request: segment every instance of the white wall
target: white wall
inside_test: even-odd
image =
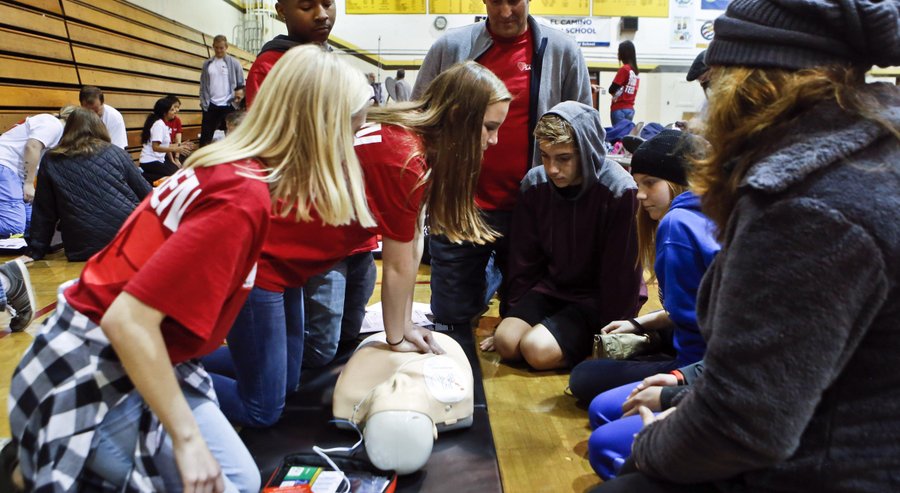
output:
[[[221,0],[126,0],[129,2],[209,35],[223,34],[230,40],[234,38],[235,27],[241,25],[243,13],[233,6]]]
[[[705,99],[698,85],[684,83],[684,74],[705,41],[699,38],[699,29],[693,29],[700,42],[685,48],[674,48],[670,40],[671,19],[639,18],[639,30],[634,33],[619,33],[619,18],[612,18],[604,25],[611,31],[604,37],[610,41],[610,47],[582,48],[588,63],[614,64],[616,60],[616,47],[622,39],[632,39],[637,47],[639,64],[646,66],[659,65],[681,67],[682,72],[647,73],[641,74],[641,84],[636,104],[636,120],[660,122],[666,124],[682,118],[682,113],[698,111]],[[433,24],[437,15],[348,15],[343,13],[342,2],[338,2],[338,14],[332,36],[388,61],[409,61],[422,60],[433,42],[450,29],[467,25],[475,21],[475,15],[444,15],[448,22],[446,30],[438,31]],[[235,39],[235,27],[242,24],[242,13],[222,0],[193,0],[189,3],[182,0],[128,0],[133,3],[209,34],[225,34],[231,40]],[[378,82],[396,74],[392,71],[385,71],[352,57],[348,57],[354,65],[366,72],[376,72]],[[700,10],[700,0],[692,0],[689,10],[695,18],[711,18],[721,12]],[[282,22],[272,22],[266,29],[264,36],[268,39],[278,34],[286,34],[286,28]],[[603,94],[599,104],[604,123],[608,124],[609,95]],[[600,85],[604,88],[608,87],[614,74],[607,71],[600,73]],[[414,85],[417,71],[407,70],[407,80]],[[677,7],[686,0],[672,0],[672,14]],[[548,19],[538,19],[547,24]]]

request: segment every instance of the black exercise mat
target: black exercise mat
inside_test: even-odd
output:
[[[332,394],[338,375],[358,343],[341,345],[334,363],[320,369],[305,369],[302,373],[300,390],[288,398],[281,420],[273,427],[266,429],[243,429],[240,435],[259,466],[264,483],[287,454],[309,452],[314,444],[324,448],[351,446],[359,437],[354,431],[340,430],[330,423]],[[436,442],[431,456],[423,469],[413,475],[399,477],[397,493],[461,491],[502,492],[495,449],[488,417],[480,367],[477,357],[473,333],[456,332],[445,333],[458,341],[467,355],[472,366],[474,379],[474,422],[471,428],[441,433]],[[366,457],[362,447],[355,457]]]

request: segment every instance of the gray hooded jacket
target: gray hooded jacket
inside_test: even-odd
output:
[[[532,167],[541,165],[540,157],[531,135],[538,119],[554,105],[567,100],[579,101],[590,106],[592,102],[590,80],[585,61],[577,44],[568,36],[554,29],[539,25],[532,16],[528,16],[528,27],[533,33],[534,49],[532,61],[528,136],[532,144],[530,151]],[[418,73],[412,95],[413,100],[418,99],[425,91],[432,80],[455,64],[467,60],[476,60],[487,52],[494,44],[485,21],[452,30],[435,42],[429,50]]]

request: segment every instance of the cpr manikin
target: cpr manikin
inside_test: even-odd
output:
[[[333,399],[333,413],[335,418],[349,421],[357,425],[364,424],[363,432],[367,454],[375,467],[403,474],[415,472],[427,462],[438,432],[471,426],[473,417],[473,379],[471,367],[465,353],[456,341],[442,333],[432,333],[447,353],[443,355],[393,352],[386,343],[385,336],[383,332],[368,337],[358,347],[338,378]]]

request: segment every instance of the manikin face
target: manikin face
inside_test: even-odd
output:
[[[579,156],[574,143],[551,144],[545,141],[539,141],[539,145],[542,163],[544,167],[546,174],[555,185],[560,188],[581,184],[583,180]]]
[[[334,24],[336,16],[336,8],[334,0],[281,0],[276,3],[276,11],[284,19],[290,37],[305,43],[311,42],[323,44],[327,41]]]
[[[227,52],[228,44],[224,41],[218,41],[213,44],[214,53],[216,58],[224,58]]]
[[[483,0],[485,5],[491,32],[496,35],[503,38],[514,38],[522,34],[527,30],[528,4],[528,0]]]
[[[506,117],[509,109],[509,102],[497,102],[489,105],[486,110],[484,115],[481,140],[482,146],[482,150],[487,150],[487,148],[498,143],[498,131]]]
[[[103,114],[103,104],[98,98],[88,101],[81,104],[82,107],[91,111],[92,111],[102,118]]]
[[[633,176],[638,186],[637,198],[652,220],[658,221],[665,215],[673,199],[671,190],[668,183],[664,180],[653,176],[639,173],[635,173]]]

